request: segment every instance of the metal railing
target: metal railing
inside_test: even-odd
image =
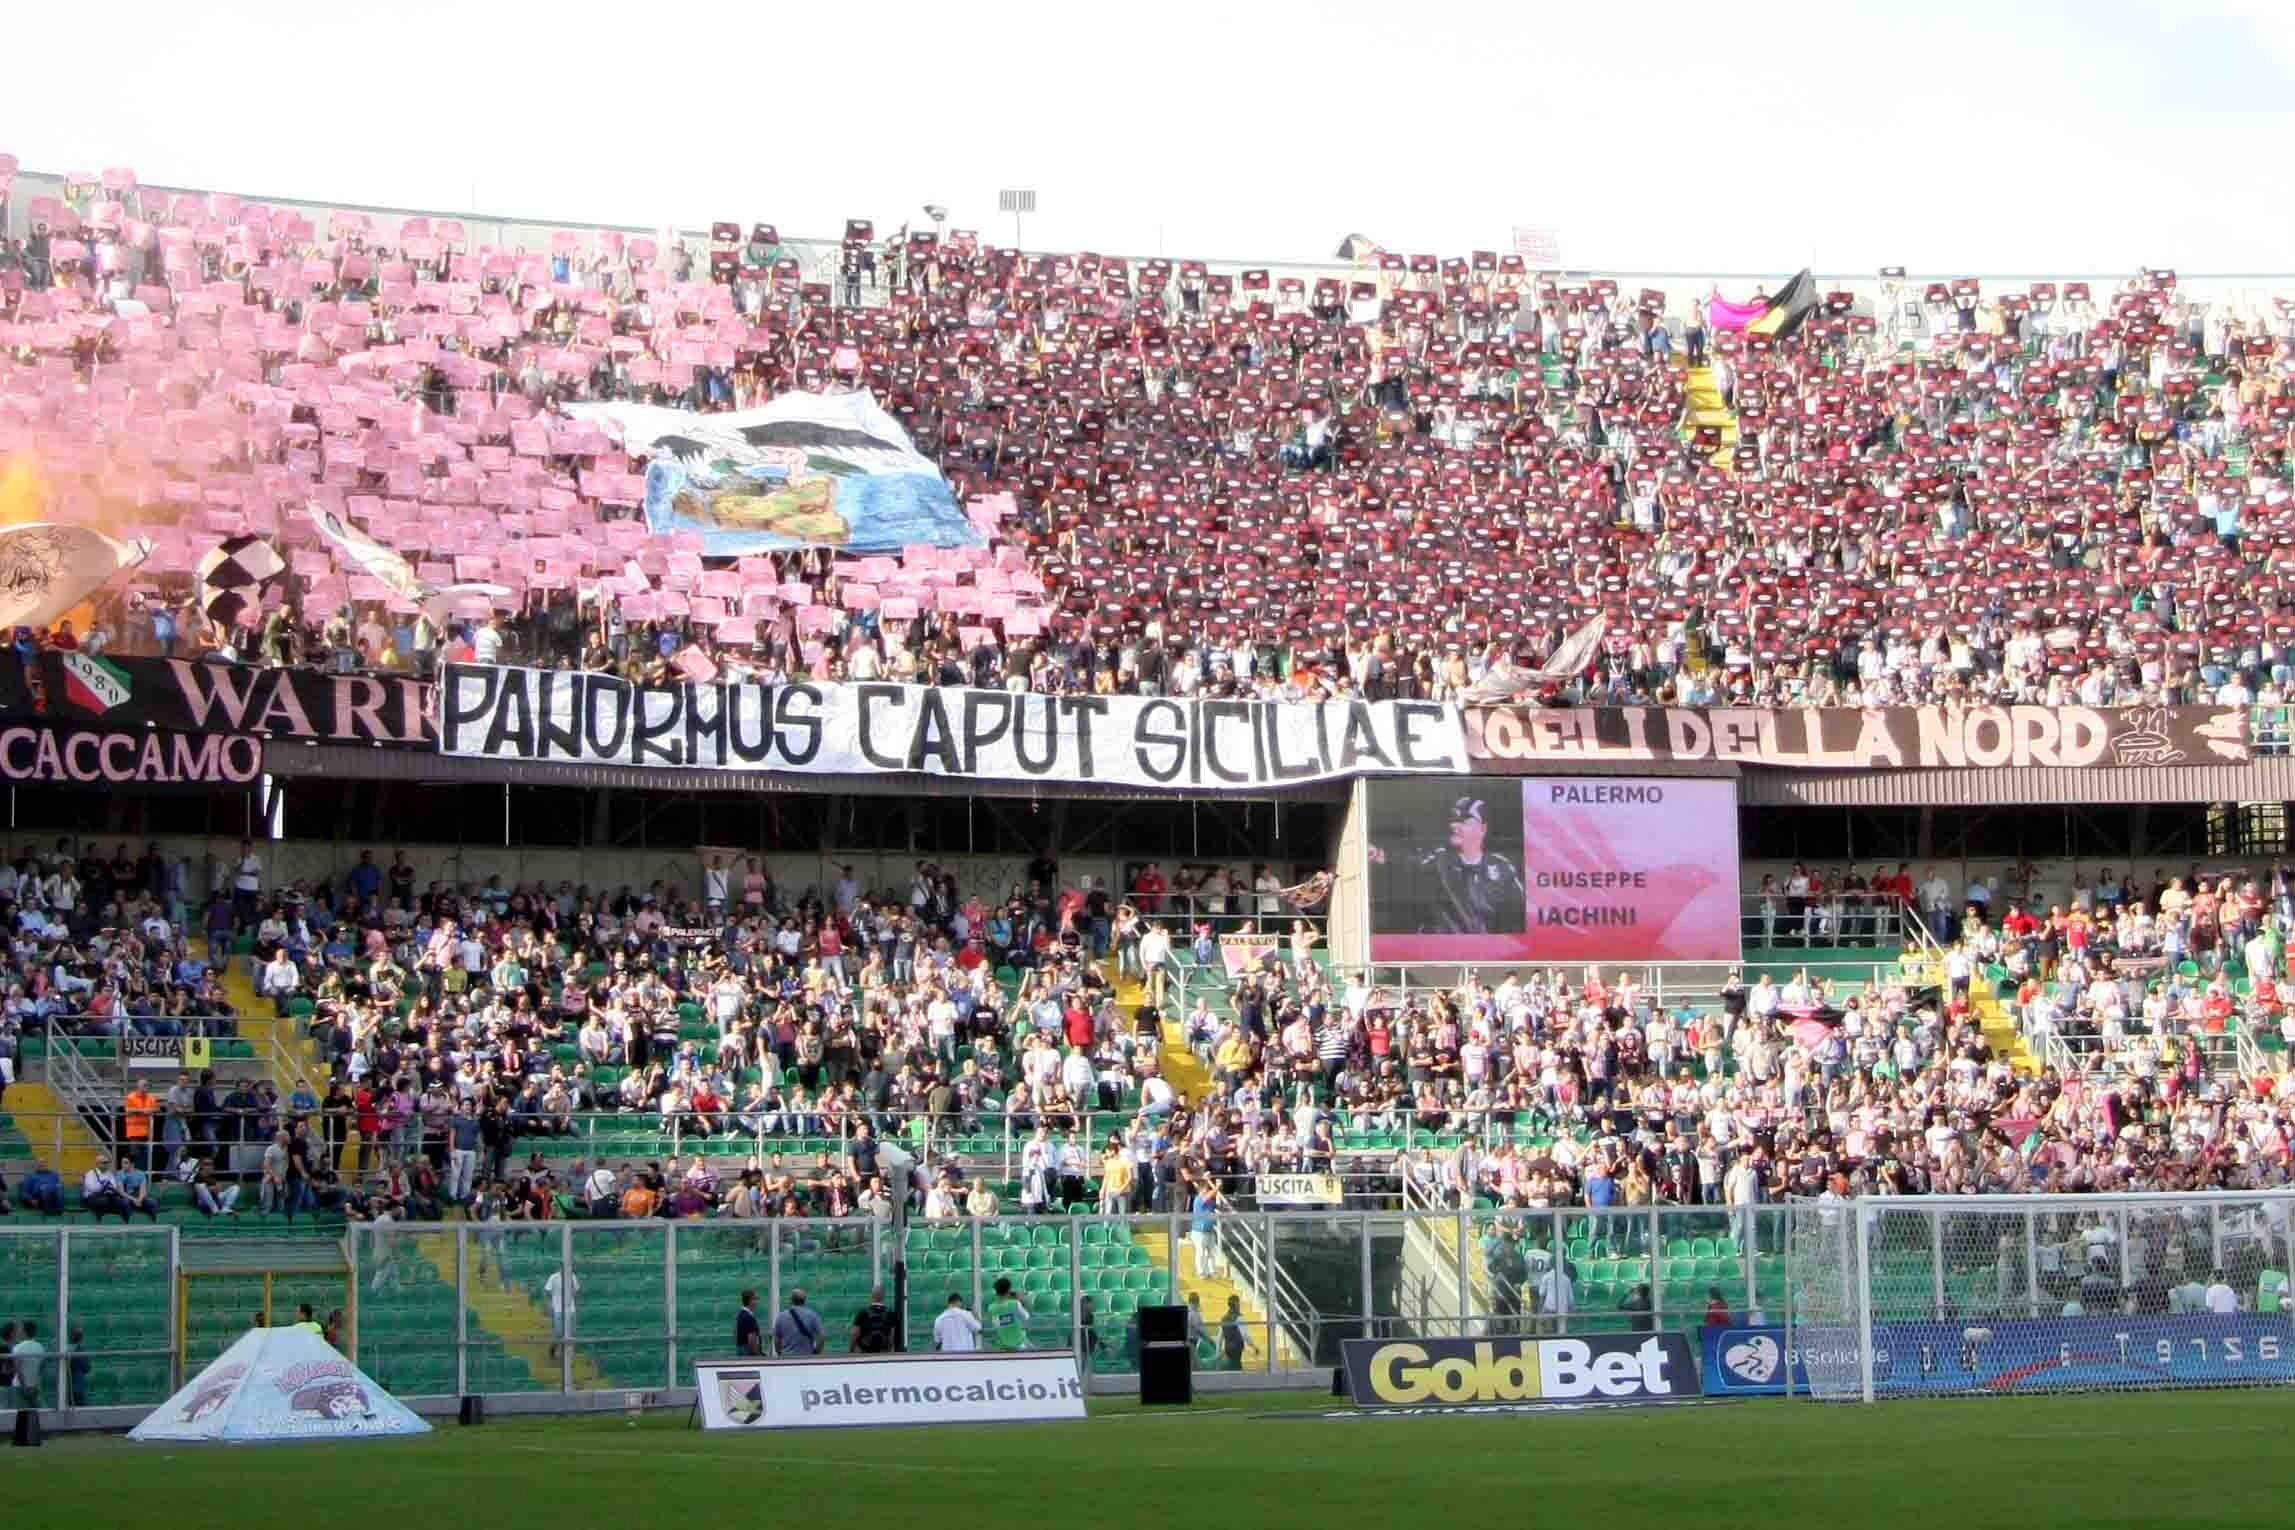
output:
[[[114,1110],[112,1104],[118,1093],[108,1092],[91,1059],[84,1057],[76,1046],[58,1046],[58,1031],[53,1023],[48,1028],[47,1082],[59,1101],[77,1113],[83,1125],[104,1152],[116,1151]]]
[[[180,1242],[174,1227],[49,1227],[0,1225],[0,1279],[11,1291],[4,1315],[12,1321],[35,1320],[49,1354],[40,1379],[43,1403],[64,1409],[111,1404],[149,1407],[165,1400],[184,1380],[178,1343]]]
[[[1742,939],[1748,960],[1757,960],[1756,952],[1766,949],[1828,948],[1843,951],[1912,943],[1920,923],[1901,902],[1886,894],[1825,892],[1799,898],[1757,890],[1739,894]]]

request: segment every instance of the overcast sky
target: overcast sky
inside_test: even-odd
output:
[[[12,16],[0,146],[42,171],[127,165],[151,182],[422,208],[646,224],[771,220],[786,234],[835,234],[847,216],[873,216],[882,233],[936,199],[960,226],[1009,243],[999,187],[1036,189],[1030,247],[1236,258],[1324,258],[1352,230],[1409,252],[1506,248],[1514,224],[1555,227],[1568,265],[1632,271],[1865,271],[1886,263],[1926,272],[2282,272],[2295,264],[2295,0],[1935,0],[1912,5],[1402,3],[1259,1],[1205,8],[1092,4],[626,4],[403,0],[365,6],[117,1],[96,24],[85,6],[21,5]]]

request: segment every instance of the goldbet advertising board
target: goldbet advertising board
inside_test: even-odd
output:
[[[1699,1396],[1700,1386],[1688,1343],[1679,1333],[1588,1336],[1583,1338],[1404,1339],[1347,1341],[1343,1348],[1351,1395],[1360,1406],[1461,1407],[1500,1404],[1656,1401]]]

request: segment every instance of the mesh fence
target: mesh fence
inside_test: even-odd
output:
[[[1805,1203],[1794,1206],[1793,1285],[1799,1337],[1812,1393],[1835,1398],[1865,1396],[1864,1369],[1870,1364],[1872,1396],[2283,1385],[2295,1380],[2295,1316],[2287,1299],[2290,1198],[2212,1195],[2200,1197],[2066,1198]]]

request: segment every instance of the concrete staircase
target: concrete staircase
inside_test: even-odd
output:
[[[1187,1044],[1183,1023],[1184,1009],[1182,1005],[1176,1017],[1167,1011],[1161,1023],[1159,1057],[1162,1075],[1188,1104],[1199,1106],[1210,1096],[1213,1082],[1209,1071]],[[1116,987],[1116,1003],[1119,1014],[1130,1015],[1147,1002],[1147,986],[1136,978],[1126,976],[1118,979]]]
[[[239,1034],[251,1042],[260,1059],[285,1058],[317,1087],[324,1082],[327,1070],[300,1022],[280,1017],[271,1001],[256,994],[248,957],[237,956],[221,981],[227,997],[236,1012]],[[283,1094],[291,1091],[292,1078],[278,1078]]]
[[[561,1366],[552,1322],[547,1312],[537,1307],[520,1287],[507,1281],[498,1269],[482,1275],[473,1267],[468,1284],[469,1311],[473,1324],[503,1339],[506,1354],[526,1365],[539,1385],[555,1391],[561,1383]],[[414,1249],[450,1288],[455,1280],[455,1239],[450,1233],[432,1233],[412,1239]],[[576,1388],[600,1390],[609,1384],[578,1343],[573,1353],[572,1372]]]
[[[1193,1244],[1183,1240],[1178,1260],[1178,1300],[1193,1298],[1202,1314],[1206,1333],[1215,1341],[1230,1298],[1236,1298],[1252,1349],[1246,1352],[1242,1368],[1249,1371],[1312,1369],[1314,1360],[1285,1332],[1273,1331],[1267,1311],[1250,1285],[1225,1273],[1208,1273],[1198,1269]],[[1134,1229],[1133,1240],[1147,1251],[1155,1269],[1169,1269],[1169,1238],[1165,1232]]]
[[[1995,1053],[2006,1057],[2019,1077],[2039,1073],[2042,1064],[2029,1047],[2012,1012],[1994,992],[1994,985],[1980,971],[1971,985],[1971,1007],[1980,1024],[1987,1044]],[[1903,959],[1905,974],[1915,982],[1944,986],[1946,980],[1940,953],[1908,950]]]
[[[29,1141],[32,1159],[51,1164],[67,1184],[67,1200],[75,1203],[80,1179],[92,1166],[103,1149],[78,1114],[62,1101],[53,1088],[44,1082],[20,1080],[9,1087],[6,1098],[7,1108],[21,1134]]]
[[[1711,459],[1716,466],[1729,466],[1732,452],[1739,439],[1739,427],[1735,416],[1723,399],[1713,367],[1697,365],[1686,370],[1686,400],[1688,421],[1691,427],[1714,427],[1720,430],[1721,445],[1713,453]]]

